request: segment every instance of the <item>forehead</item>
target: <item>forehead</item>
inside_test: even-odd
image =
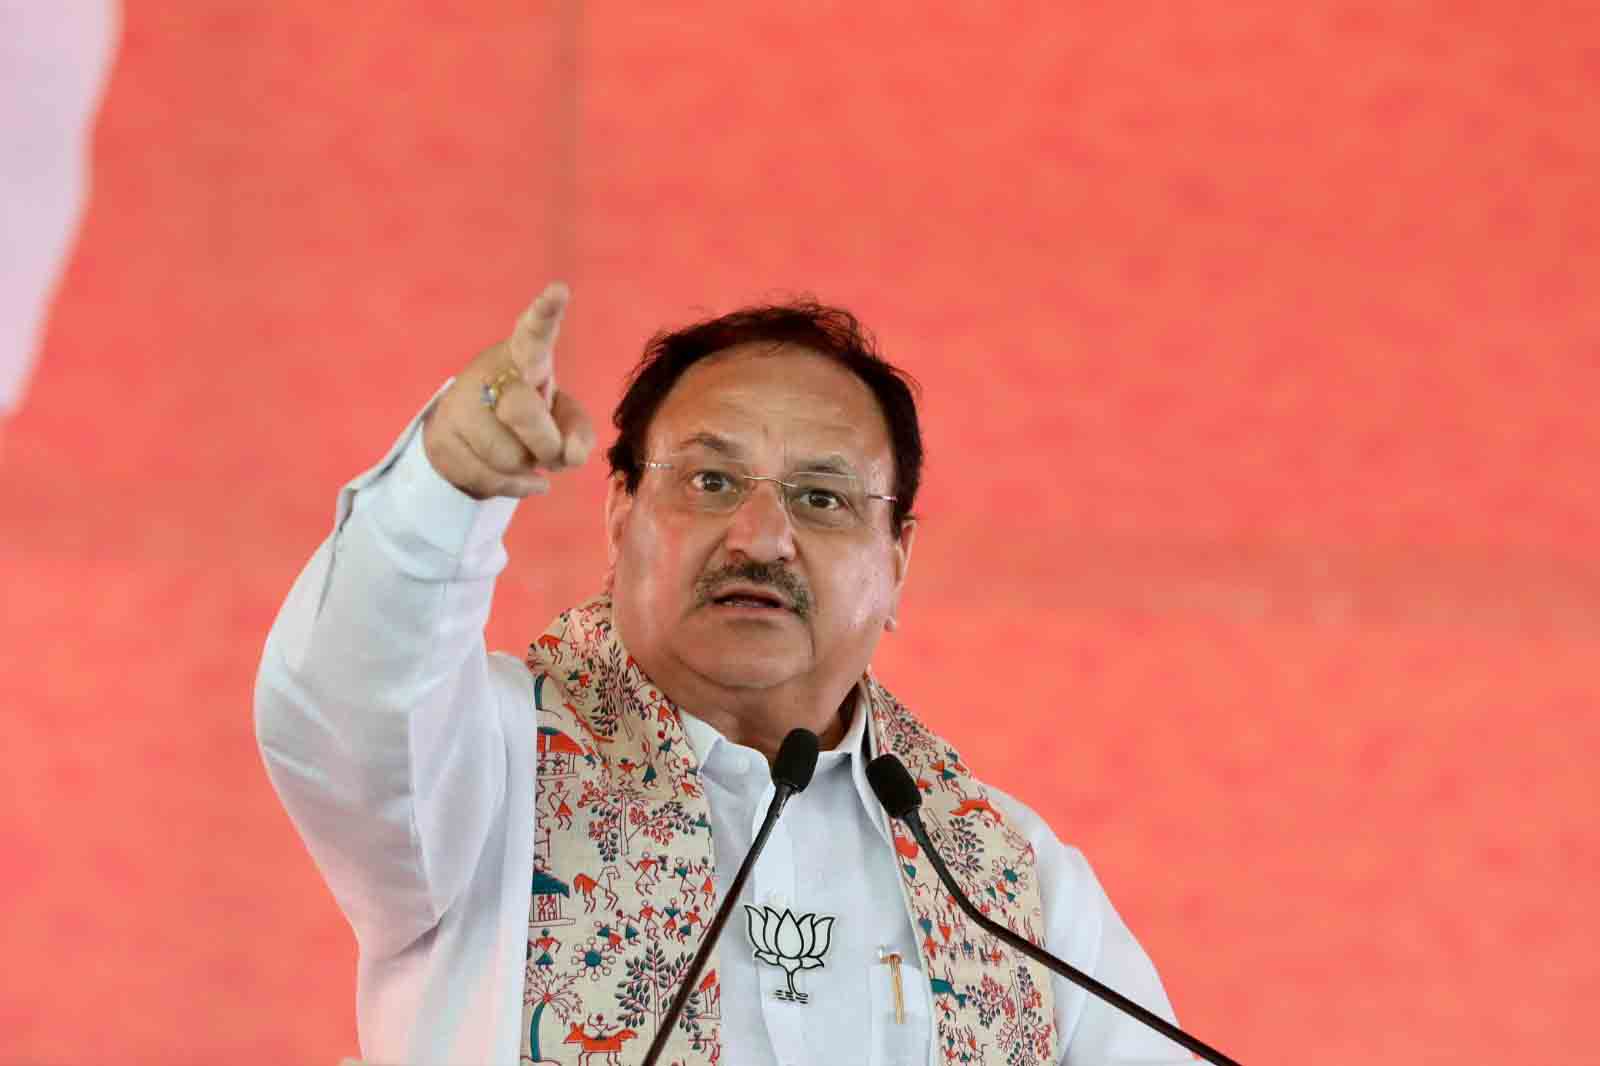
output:
[[[865,469],[892,466],[891,446],[884,416],[871,389],[856,375],[836,361],[810,349],[785,345],[740,345],[701,359],[681,375],[653,419],[649,433],[652,451],[676,449],[694,435],[710,433],[726,439],[753,459],[790,461],[838,455]]]

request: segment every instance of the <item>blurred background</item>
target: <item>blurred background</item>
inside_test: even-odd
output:
[[[36,330],[11,311],[16,395],[0,441],[0,740],[10,752],[0,822],[4,885],[0,1062],[330,1062],[354,1051],[354,941],[265,779],[253,738],[250,690],[263,637],[296,572],[331,527],[337,487],[377,459],[426,399],[555,275],[574,286],[559,372],[603,423],[649,333],[751,301],[808,292],[856,310],[923,385],[929,462],[910,596],[878,672],[988,777],[1033,805],[1087,855],[1160,970],[1183,1024],[1245,1063],[1579,1061],[1600,989],[1595,671],[1600,644],[1599,303],[1585,295],[1600,263],[1600,11],[1590,2],[907,4],[327,3],[132,2],[100,13],[115,49],[8,71],[12,114],[47,108],[39,69],[103,69],[104,102],[80,123],[91,185]],[[601,466],[594,462],[517,517],[490,645],[520,650],[556,613],[599,587]],[[12,28],[55,9],[12,0]],[[13,221],[35,212],[20,184],[6,194]],[[8,165],[34,158],[28,137],[7,136]]]

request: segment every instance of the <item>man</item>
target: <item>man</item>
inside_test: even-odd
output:
[[[272,779],[360,941],[358,1008],[363,1054],[384,1063],[638,1062],[773,796],[767,764],[791,728],[814,730],[823,749],[812,784],[789,804],[661,1061],[690,1063],[1189,1062],[1187,1054],[983,935],[951,904],[915,844],[887,820],[864,782],[863,764],[880,751],[897,752],[924,786],[927,815],[952,866],[989,913],[1142,1004],[1171,1016],[1157,976],[1082,860],[1025,807],[979,780],[868,671],[880,634],[893,627],[917,529],[912,510],[923,453],[911,391],[845,312],[809,304],[750,309],[655,339],[618,407],[605,519],[610,561],[606,595],[562,615],[521,660],[485,653],[482,634],[495,578],[507,560],[500,538],[519,499],[549,492],[551,476],[583,463],[596,438],[584,410],[556,385],[554,345],[568,294],[548,287],[505,340],[474,358],[376,467],[344,490],[335,531],[298,579],[267,643],[257,694],[258,735]]]

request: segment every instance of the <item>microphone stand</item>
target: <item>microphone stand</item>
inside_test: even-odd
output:
[[[888,812],[906,824],[931,863],[937,875],[961,910],[980,927],[1006,944],[1177,1043],[1215,1066],[1242,1066],[1238,1062],[1041,948],[979,911],[956,882],[932,842],[918,810],[922,799],[904,767],[894,755],[886,754],[873,760],[874,765],[893,763],[893,770],[886,768],[876,774],[869,773],[875,791]],[[896,781],[879,788],[880,779],[889,777],[895,769],[911,789],[906,797],[900,796]]]
[[[775,790],[762,824],[727,893],[702,937],[697,950],[683,976],[673,999],[647,1050],[642,1066],[655,1066],[664,1046],[682,1013],[702,971],[714,951],[722,930],[731,914],[785,804],[808,784],[816,763],[818,742],[815,735],[803,730],[794,730],[785,739],[775,760],[773,775]],[[809,761],[804,751],[809,744]],[[797,739],[795,734],[804,734],[804,738]]]

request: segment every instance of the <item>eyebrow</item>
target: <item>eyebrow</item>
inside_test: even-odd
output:
[[[681,450],[696,446],[700,446],[730,458],[743,460],[744,452],[734,441],[709,432],[701,431],[679,441],[673,450]]]
[[[680,450],[698,446],[741,462],[747,462],[745,449],[731,439],[705,431],[700,431],[680,440],[674,450]],[[792,472],[829,473],[858,478],[853,465],[843,456],[836,452],[808,459],[796,466]]]

